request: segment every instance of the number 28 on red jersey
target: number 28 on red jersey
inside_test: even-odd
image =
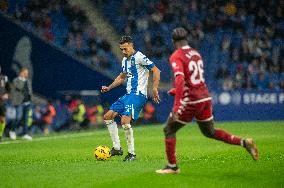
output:
[[[204,68],[202,59],[199,53],[194,49],[188,46],[184,46],[184,47],[178,49],[171,55],[170,60],[170,64],[172,68],[173,72],[175,76],[180,75],[184,75],[184,92],[189,96],[191,101],[193,101],[206,98],[210,96],[207,87],[205,83],[204,74]]]
[[[170,63],[175,76],[179,74],[184,75],[185,77],[186,86],[188,84],[194,86],[198,85],[205,82],[205,80],[203,74],[204,74],[203,63],[202,59],[200,55],[197,51],[187,46],[177,49],[170,58]]]

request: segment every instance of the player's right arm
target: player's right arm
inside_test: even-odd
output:
[[[123,73],[120,73],[118,77],[108,86],[102,86],[101,91],[103,93],[107,92],[116,87],[124,83],[124,82],[126,78],[126,73],[122,72]]]

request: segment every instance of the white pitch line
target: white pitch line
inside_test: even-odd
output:
[[[76,138],[86,136],[90,136],[96,133],[94,132],[89,132],[85,133],[77,133],[77,134],[75,133],[63,135],[58,135],[45,137],[41,137],[33,138],[33,140],[29,141],[21,139],[22,140],[14,140],[8,141],[4,141],[0,143],[0,147],[1,145],[10,144],[27,143],[28,143],[36,141],[53,140],[59,139],[72,138]]]

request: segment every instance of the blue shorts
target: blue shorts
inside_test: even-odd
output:
[[[110,110],[114,111],[122,115],[129,116],[133,117],[132,118],[132,119],[137,120],[140,112],[144,106],[147,100],[147,98],[143,95],[138,95],[130,93],[131,94],[126,94],[118,99],[116,102],[111,105]]]

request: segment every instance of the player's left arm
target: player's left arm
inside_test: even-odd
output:
[[[140,61],[143,66],[144,66],[153,73],[153,98],[154,102],[159,103],[160,101],[159,92],[158,94],[158,89],[160,78],[160,73],[161,71],[157,68],[153,62],[149,60],[146,56],[142,56]]]
[[[158,88],[160,79],[160,72],[161,72],[155,65],[151,70],[153,73],[153,99],[157,104],[158,102],[159,104],[160,100],[158,92]]]

